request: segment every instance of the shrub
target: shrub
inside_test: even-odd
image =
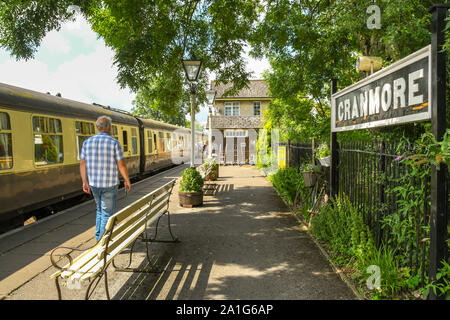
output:
[[[204,182],[199,172],[194,168],[187,168],[183,171],[182,176],[182,178],[180,184],[180,191],[183,192],[201,192]]]
[[[297,169],[290,167],[278,170],[275,174],[269,176],[269,181],[271,181],[274,187],[275,187],[282,198],[292,206],[297,192],[303,185],[303,177],[301,173],[299,173]]]

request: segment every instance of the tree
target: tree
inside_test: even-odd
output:
[[[135,115],[160,121],[180,126],[186,126],[186,114],[188,113],[189,95],[181,91],[183,95],[177,105],[171,104],[164,101],[155,99],[152,90],[165,89],[155,86],[146,86],[138,91],[135,98],[132,102],[133,106],[131,111]],[[161,108],[160,105],[165,103],[169,108]],[[166,95],[161,95],[163,99],[169,95],[169,93]],[[173,92],[176,94],[181,92]]]
[[[0,3],[0,46],[6,49],[18,59],[29,59],[33,57],[43,38],[49,31],[60,28],[63,22],[73,19],[75,12],[80,12],[87,20],[93,29],[115,53],[114,62],[118,68],[118,76],[117,80],[121,87],[128,87],[135,92],[150,85],[147,95],[153,101],[157,101],[157,108],[174,117],[182,105],[183,90],[187,85],[181,61],[194,55],[203,59],[204,70],[216,73],[218,84],[231,81],[235,84],[230,93],[236,92],[248,85],[249,74],[245,69],[245,62],[241,54],[256,24],[260,7],[259,0],[186,0],[182,1],[152,0],[45,0],[41,1],[23,0],[12,0]],[[198,102],[206,101],[204,91],[208,84],[207,72],[203,72],[198,85]]]
[[[371,29],[367,28],[367,21],[370,16],[366,11],[371,2],[367,0],[350,0],[334,1],[330,0],[288,1],[268,0],[265,9],[265,16],[252,36],[253,56],[267,55],[270,59],[273,72],[266,75],[273,101],[269,109],[267,120],[283,125],[282,129],[292,136],[301,134],[305,139],[320,133],[326,140],[330,136],[321,130],[303,130],[298,128],[316,127],[315,123],[322,124],[329,120],[330,102],[330,83],[332,78],[339,78],[339,87],[343,88],[366,76],[355,69],[356,58],[361,55],[381,56],[385,66],[429,44],[430,40],[430,15],[427,10],[433,5],[429,0],[414,0],[406,2],[401,0],[377,1],[381,11],[381,29]],[[310,114],[314,105],[315,115]]]

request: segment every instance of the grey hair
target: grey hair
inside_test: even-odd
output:
[[[107,129],[109,127],[111,127],[112,120],[110,117],[106,116],[100,116],[96,121],[96,126],[99,131],[103,131]]]

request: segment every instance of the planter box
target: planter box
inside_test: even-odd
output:
[[[216,170],[211,170],[207,176],[205,178],[206,181],[216,181],[218,179],[219,175],[219,167],[218,165]]]
[[[305,187],[312,187],[315,183],[317,178],[315,173],[311,171],[312,172],[303,172],[304,181],[305,185]]]
[[[180,206],[184,207],[188,207],[191,208],[197,206],[201,206],[203,203],[203,191],[197,192],[181,192],[181,191],[178,193],[179,197],[179,202]]]
[[[327,167],[331,166],[331,156],[330,156],[323,158],[319,158],[319,160],[322,166]]]

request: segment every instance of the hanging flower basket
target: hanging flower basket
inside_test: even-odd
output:
[[[319,159],[319,160],[322,166],[326,167],[330,167],[331,165],[331,156],[326,156],[328,157],[320,158]]]
[[[311,171],[305,171],[307,172],[303,172],[304,181],[305,185],[305,187],[312,187],[315,183],[317,178],[315,172]]]

